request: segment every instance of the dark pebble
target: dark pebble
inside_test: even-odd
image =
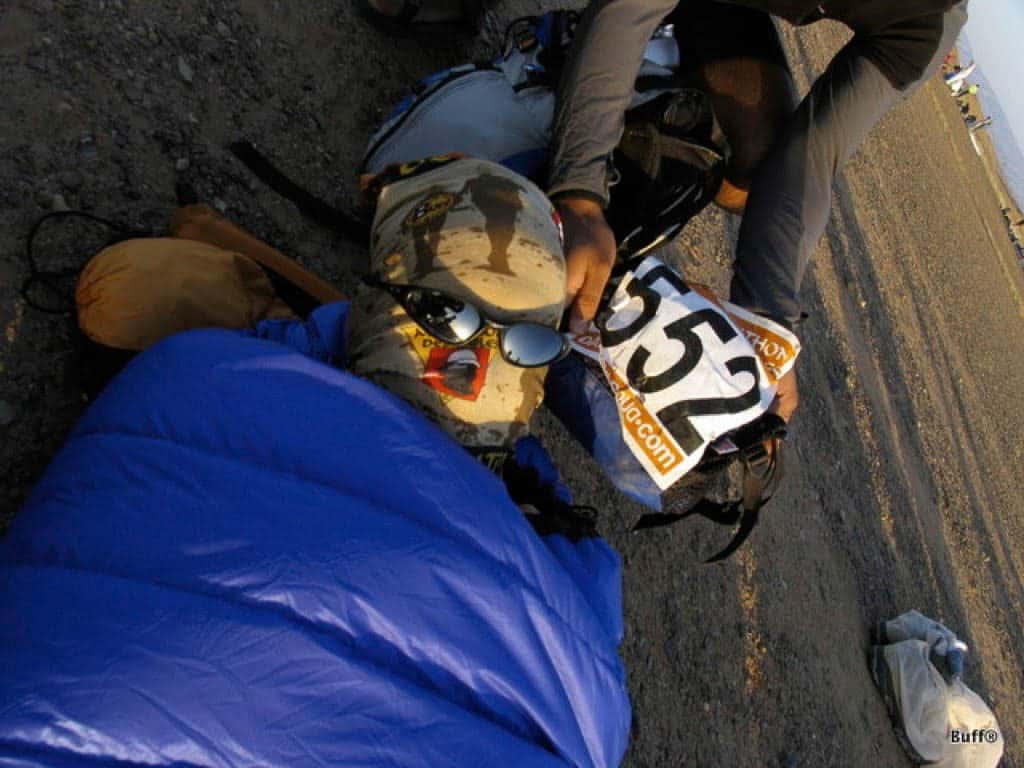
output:
[[[74,191],[80,189],[84,181],[82,175],[76,171],[68,171],[60,174],[60,182],[63,187],[70,191]]]
[[[94,160],[98,155],[98,153],[93,136],[87,133],[81,135],[79,139],[79,154],[82,160]]]
[[[12,423],[16,418],[16,413],[13,407],[7,401],[0,400],[0,426],[7,426]]]

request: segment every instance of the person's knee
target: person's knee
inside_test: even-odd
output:
[[[788,69],[777,63],[754,58],[740,58],[709,62],[702,69],[704,84],[710,94],[716,115],[731,147],[731,157],[726,172],[727,183],[723,188],[719,203],[728,210],[740,213],[745,203],[745,193],[756,170],[771,149],[797,105],[796,90]]]

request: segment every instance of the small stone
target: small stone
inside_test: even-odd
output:
[[[188,170],[190,166],[190,162],[188,157],[181,157],[176,160],[175,165],[175,169],[180,172]]]
[[[179,56],[177,60],[177,66],[179,74],[186,83],[193,83],[194,74],[192,69],[183,56]]]
[[[228,205],[225,201],[218,197],[214,199],[213,204],[214,206],[219,212],[224,213],[228,210]]]
[[[16,413],[13,407],[7,401],[0,400],[0,426],[7,426],[13,422],[16,418]]]
[[[64,172],[60,176],[60,182],[63,187],[70,191],[75,191],[82,187],[83,181],[82,175],[76,171],[73,170]]]
[[[51,211],[65,211],[70,210],[70,207],[62,194],[58,193],[53,195],[50,204]]]
[[[140,104],[144,98],[144,94],[137,85],[130,85],[125,90],[125,98],[132,104]]]
[[[82,133],[79,138],[79,151],[80,157],[84,160],[93,160],[98,156],[98,152],[95,143],[94,137],[88,133]]]
[[[221,48],[222,43],[214,37],[209,35],[203,35],[200,39],[197,46],[197,50],[203,55],[211,57],[215,60]]]
[[[231,38],[231,31],[227,24],[222,21],[218,21],[215,26],[215,28],[218,34],[225,38]]]

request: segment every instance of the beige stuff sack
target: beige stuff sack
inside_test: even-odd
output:
[[[84,267],[75,290],[79,327],[93,342],[116,349],[139,351],[174,333],[203,327],[248,328],[265,319],[295,318],[293,310],[278,296],[266,270],[272,270],[315,303],[326,303],[344,298],[338,290],[204,204],[178,208],[169,227],[169,238],[149,238],[124,241],[101,251]]]
[[[88,338],[101,345],[123,350],[140,351],[175,333],[204,327],[249,328],[261,319],[295,317],[290,308],[279,299],[269,279],[259,265],[245,256],[195,241],[175,238],[149,238],[124,241],[101,251],[83,269],[76,288],[76,299],[79,326]]]

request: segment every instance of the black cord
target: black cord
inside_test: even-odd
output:
[[[295,204],[303,214],[318,223],[341,233],[358,246],[369,247],[370,224],[354,214],[329,204],[309,192],[284,174],[249,141],[234,141],[227,149],[258,178],[273,190]]]
[[[511,498],[516,505],[531,505],[539,513],[527,515],[528,520],[540,536],[562,534],[572,541],[598,537],[597,522],[598,511],[593,507],[585,505],[572,505],[559,498],[552,483],[546,481],[534,467],[520,465],[513,459],[505,462],[502,472],[502,477]]]
[[[51,212],[43,215],[33,224],[26,238],[26,261],[29,273],[20,290],[20,295],[28,306],[40,312],[57,315],[68,314],[74,310],[74,301],[72,296],[60,286],[60,282],[78,273],[82,265],[55,270],[45,270],[38,264],[33,246],[36,237],[42,227],[48,221],[78,218],[101,224],[120,233],[104,243],[103,248],[134,237],[145,237],[151,235],[149,231],[137,230],[122,224],[83,211],[70,210]],[[38,303],[31,295],[31,288],[37,284],[42,285],[63,300],[64,307],[56,308]]]

